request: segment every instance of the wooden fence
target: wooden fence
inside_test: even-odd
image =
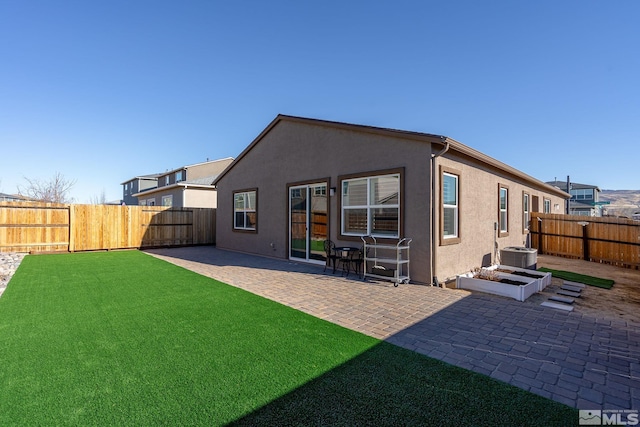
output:
[[[530,230],[532,247],[536,248],[539,254],[546,254],[565,257],[582,259],[636,269],[640,269],[640,222],[628,219],[601,217],[532,213]]]
[[[171,208],[156,206],[74,205],[43,203],[15,202],[2,202],[0,206],[0,252],[10,252],[83,251],[209,244],[215,244],[215,209],[199,208]]]

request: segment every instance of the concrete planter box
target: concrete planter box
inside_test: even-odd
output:
[[[495,266],[488,267],[488,269],[497,269],[514,271],[541,276],[535,280],[539,281],[538,282],[538,292],[540,292],[544,289],[551,284],[552,278],[552,274],[550,273],[516,267],[505,265],[499,265]],[[529,281],[530,278],[526,276],[518,276],[523,278]]]
[[[497,272],[499,277],[526,283],[522,285],[516,285],[477,278],[472,277],[471,273],[458,276],[456,280],[456,287],[460,289],[474,290],[512,298],[520,301],[524,301],[539,290],[540,280],[521,276]]]

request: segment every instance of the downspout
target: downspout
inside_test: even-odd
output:
[[[430,232],[431,236],[430,261],[430,268],[432,275],[432,286],[440,286],[435,269],[437,264],[437,258],[436,254],[437,250],[437,237],[435,232],[436,228],[436,211],[437,207],[435,201],[434,203],[436,192],[436,168],[437,158],[445,154],[449,150],[450,144],[446,136],[440,136],[441,142],[444,146],[442,150],[435,154],[431,153],[431,194],[430,199],[431,211]]]

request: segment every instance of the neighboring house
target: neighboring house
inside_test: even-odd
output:
[[[473,268],[495,261],[500,248],[526,245],[530,213],[542,211],[545,206],[554,213],[563,213],[564,202],[569,195],[452,139],[437,135],[278,115],[214,182],[218,189],[217,230],[217,246],[226,249],[313,263],[325,263],[322,241],[329,239],[341,246],[362,246],[361,236],[374,235],[381,242],[397,242],[397,238],[412,237],[410,253],[412,282],[439,284]]]
[[[32,200],[24,196],[13,194],[14,195],[4,193],[0,193],[0,202],[19,202],[28,201]]]
[[[158,178],[161,174],[151,174],[149,175],[143,175],[135,177],[122,183],[123,189],[123,195],[122,202],[127,205],[138,205],[138,198],[133,195],[148,190],[156,188],[158,185]]]
[[[185,166],[157,175],[157,187],[148,189],[132,195],[138,199],[138,205],[157,206],[186,207],[216,208],[217,204],[216,188],[213,183],[217,176],[228,166],[232,163],[233,158],[226,158]]]
[[[570,193],[571,197],[568,201],[568,208],[566,212],[571,215],[575,215],[599,217],[602,216],[602,206],[599,202],[599,194],[601,191],[597,186],[570,182],[569,184],[570,188],[568,192]],[[567,181],[559,181],[555,180],[546,183],[567,192]]]

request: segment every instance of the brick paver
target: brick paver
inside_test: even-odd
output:
[[[281,303],[320,318],[466,369],[472,370],[580,409],[640,409],[640,323],[595,317],[577,310],[569,313],[487,294],[417,285],[402,285],[395,287],[388,281],[362,281],[352,275],[348,279],[317,266],[226,251],[211,247],[188,247],[184,248],[148,250],[148,253],[191,270]]]

